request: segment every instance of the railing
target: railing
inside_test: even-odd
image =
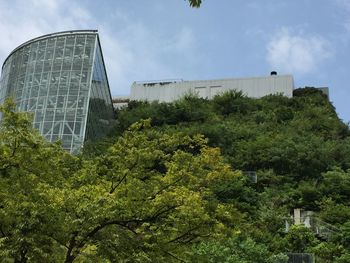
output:
[[[134,84],[138,85],[140,84],[148,86],[157,85],[155,84],[163,85],[173,83],[183,82],[185,80],[181,79],[166,79],[162,80],[156,80],[140,81],[134,81],[133,85]]]
[[[340,232],[340,229],[328,223],[323,221],[320,218],[313,216],[310,219],[310,227],[314,232],[315,234],[324,239],[328,240]]]
[[[328,223],[322,220],[310,211],[308,213],[303,215],[299,217],[295,217],[287,218],[285,220],[286,227],[285,225],[285,232],[288,232],[291,225],[294,224],[298,225],[299,224],[303,225],[308,228],[310,229],[320,238],[327,240],[331,239],[334,235],[336,235],[340,233],[340,229],[331,224]]]

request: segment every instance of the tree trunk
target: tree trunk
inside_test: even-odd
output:
[[[66,253],[66,255],[65,262],[63,263],[71,263],[75,260],[76,256],[72,255],[72,252],[75,246],[76,240],[75,240],[77,233],[74,233],[69,243],[68,249]]]
[[[68,253],[67,251],[65,262],[63,263],[71,263],[75,260],[75,256],[73,256],[69,254]]]

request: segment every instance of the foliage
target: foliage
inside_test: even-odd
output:
[[[200,6],[202,2],[202,0],[189,0],[189,3],[191,7],[196,7],[196,8],[200,7]]]
[[[57,145],[51,145],[43,140],[31,127],[27,116],[13,111],[11,104],[4,107],[4,120],[0,134],[2,139],[1,149],[2,155],[1,194],[1,256],[21,262],[53,261],[62,262],[84,261],[94,259],[115,261],[124,260],[158,262],[175,260],[180,257],[189,244],[202,238],[225,234],[229,232],[221,221],[229,218],[238,220],[243,216],[230,205],[219,204],[214,193],[214,185],[235,183],[242,176],[240,172],[235,172],[223,161],[218,148],[209,148],[204,137],[199,135],[191,137],[180,133],[167,135],[151,129],[149,121],[137,122],[101,156],[85,160],[81,160],[66,153]]]
[[[271,255],[271,253],[265,245],[257,243],[250,238],[244,238],[240,236],[234,236],[222,242],[214,241],[207,242],[203,242],[197,246],[194,247],[194,251],[192,256],[190,262],[212,262],[235,263],[286,263],[288,259],[286,255],[282,254],[275,255]]]
[[[22,113],[15,113],[15,106],[12,101],[8,101],[0,108],[3,114],[0,132],[0,228],[0,258],[14,258],[15,262],[38,261],[46,261],[50,259],[59,259],[60,248],[55,246],[56,241],[50,237],[50,233],[56,227],[51,225],[57,219],[56,214],[44,198],[47,193],[45,189],[49,187],[54,188],[62,188],[62,179],[68,178],[79,166],[79,161],[74,157],[68,154],[57,145],[47,143],[36,131],[32,129],[30,117]]]
[[[75,157],[61,149],[60,145],[47,143],[31,126],[30,116],[15,112],[14,103],[9,101],[1,108],[3,115],[0,131],[0,262],[221,262],[285,262],[285,252],[311,252],[321,262],[348,262],[350,251],[349,225],[350,219],[349,199],[350,181],[350,132],[348,126],[341,122],[326,97],[314,88],[295,90],[293,99],[274,94],[259,99],[247,98],[241,92],[232,91],[217,96],[212,100],[203,99],[190,95],[172,103],[144,102],[130,102],[127,108],[116,111],[117,120],[110,137],[98,142],[85,144],[84,153]],[[292,226],[286,234],[285,223],[294,207],[314,211],[318,218],[339,230],[329,240],[302,226]],[[255,184],[244,171],[255,171],[259,180]]]
[[[302,225],[293,225],[289,230],[285,238],[286,243],[286,247],[289,252],[303,253],[308,251],[309,249],[317,244],[317,240],[314,234],[310,229]]]
[[[255,170],[258,175],[258,184],[252,185],[247,181],[241,180],[232,185],[216,185],[214,189],[217,198],[220,202],[233,204],[245,216],[240,221],[240,228],[248,232],[259,244],[263,243],[276,252],[285,252],[286,246],[282,245],[290,236],[284,236],[283,231],[284,223],[291,209],[298,207],[317,212],[323,221],[339,226],[350,220],[348,209],[348,183],[349,175],[347,171],[350,167],[350,135],[348,126],[339,120],[333,107],[326,96],[318,90],[313,88],[295,89],[293,99],[278,95],[272,95],[257,99],[247,98],[241,92],[232,91],[216,96],[212,101],[192,98],[184,104],[184,99],[171,103],[133,103],[131,108],[118,111],[119,123],[125,123],[127,119],[135,121],[150,117],[155,129],[166,133],[175,133],[180,131],[192,136],[199,133],[205,135],[210,146],[220,148],[225,160],[233,167],[243,170]],[[125,130],[121,125],[117,125],[115,135]],[[340,245],[339,240],[334,243],[324,243],[329,247]],[[317,242],[307,245],[308,249],[319,246]],[[348,253],[346,249],[340,251],[341,255]],[[302,232],[299,237],[307,236],[307,232]],[[193,118],[183,117],[191,115],[201,117]],[[293,246],[290,250],[298,248]],[[322,253],[316,249],[317,253]]]
[[[319,215],[321,219],[334,225],[340,225],[346,223],[349,219],[350,221],[350,207],[341,203],[337,203],[331,198],[323,198],[319,203],[320,210]]]
[[[316,256],[316,262],[331,263],[335,262],[342,261],[341,257],[345,258],[344,257],[345,253],[344,255],[345,250],[344,250],[343,246],[339,245],[329,242],[322,242],[318,244],[318,245],[311,249],[311,253],[312,252],[317,255]]]

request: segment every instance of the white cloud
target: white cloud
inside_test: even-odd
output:
[[[69,30],[82,27],[92,20],[87,11],[76,5],[73,1],[63,0],[15,0],[11,1],[2,1],[0,4],[0,32],[2,36],[2,40],[0,42],[0,58],[2,58],[8,54],[14,48],[24,42],[32,38],[48,33],[58,31]]]
[[[58,1],[54,0],[32,0],[32,4],[34,7],[42,10],[43,9],[48,12],[52,13],[56,10],[58,9],[59,5]],[[30,2],[29,0],[28,2]]]
[[[190,67],[195,47],[195,36],[190,28],[183,28],[177,32],[155,32],[151,29],[146,27],[138,17],[130,17],[129,13],[114,7],[106,14],[96,17],[97,12],[90,10],[84,5],[85,1],[57,0],[18,0],[0,1],[0,33],[2,37],[0,44],[0,63],[2,63],[8,54],[16,47],[26,41],[44,34],[60,31],[79,29],[99,29],[102,47],[107,69],[112,94],[128,94],[132,82],[136,80],[167,78],[175,77],[180,67]],[[173,62],[169,64],[170,57],[174,57]]]
[[[333,52],[330,45],[329,41],[320,36],[314,35],[304,34],[301,32],[293,32],[290,29],[284,28],[276,33],[272,38],[267,45],[267,60],[273,69],[290,73],[300,73],[304,74],[316,71],[318,67],[323,61],[332,56]]]
[[[176,36],[171,39],[172,40],[172,44],[169,47],[171,50],[172,48],[180,52],[182,52],[186,50],[186,49],[190,49],[193,47],[195,40],[194,34],[190,28],[185,27],[181,29],[181,30]]]
[[[350,10],[350,0],[335,0],[335,2],[339,7],[344,8],[348,10]]]
[[[347,42],[349,41],[350,25],[350,0],[328,0],[337,7],[339,11],[336,18],[339,24],[340,25],[344,28],[347,34],[343,34],[343,33],[339,36],[338,37],[341,41],[345,41]]]
[[[117,20],[122,24],[115,32],[105,24],[100,31],[102,46],[112,89],[112,94],[127,94],[133,81],[137,81],[161,79],[174,78],[178,77],[178,68],[183,67],[187,67],[192,63],[195,46],[195,38],[190,29],[186,28],[182,29],[172,37],[171,32],[161,33],[154,32],[149,28],[145,27],[143,23],[135,21],[131,23],[130,19],[124,16]]]

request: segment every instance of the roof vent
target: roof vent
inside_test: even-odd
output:
[[[275,71],[271,71],[270,75],[273,76],[273,75],[277,75],[277,72]]]

